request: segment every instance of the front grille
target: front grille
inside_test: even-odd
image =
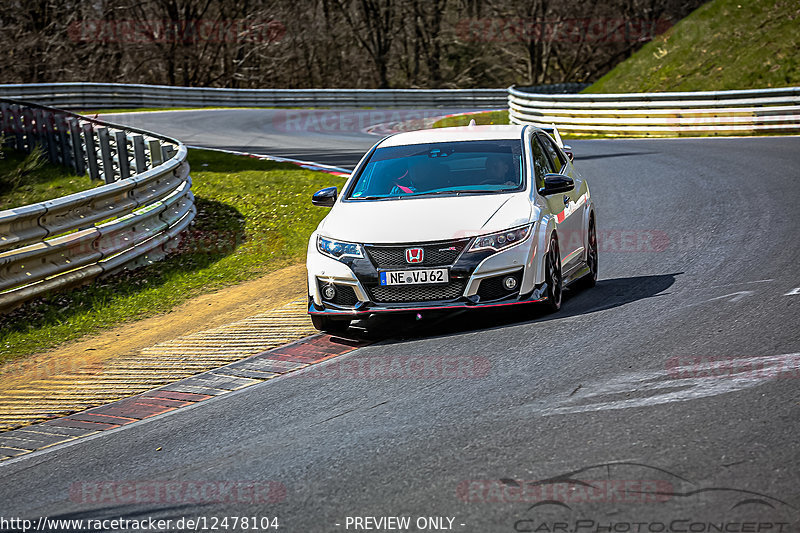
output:
[[[399,246],[365,245],[368,257],[377,269],[393,269],[410,267],[405,258],[405,249],[410,248],[423,248],[423,262],[413,264],[414,267],[424,267],[447,266],[454,263],[469,241],[468,239],[416,245],[411,244]]]
[[[496,300],[516,293],[518,290],[520,279],[519,274],[514,275],[517,281],[517,288],[511,291],[507,290],[503,284],[503,279],[509,275],[505,275],[497,276],[481,280],[477,293],[480,298],[480,301],[487,301]]]
[[[439,301],[442,300],[451,300],[459,298],[464,293],[465,283],[463,280],[455,280],[446,284],[436,285],[381,286],[378,286],[368,289],[374,302],[379,303],[412,302]]]
[[[336,295],[332,300],[328,300],[323,297],[324,302],[339,306],[352,307],[359,301],[352,286],[340,284],[334,284],[334,288],[336,289]],[[324,283],[320,280],[318,280],[318,284],[320,292],[322,294],[322,290],[326,283]]]

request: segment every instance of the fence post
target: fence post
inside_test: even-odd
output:
[[[95,144],[93,126],[90,122],[83,124],[83,136],[85,147],[86,157],[88,165],[90,179],[95,180],[101,179],[97,158],[97,148]]]
[[[21,111],[18,105],[9,106],[12,114],[13,128],[16,140],[16,144],[15,148],[20,151],[24,151],[24,132],[22,123],[20,115]]]
[[[69,145],[68,128],[65,115],[61,114],[55,115],[55,119],[61,154],[62,165],[71,167],[74,171],[75,167],[73,161],[73,154]]]
[[[110,139],[108,128],[101,128],[97,130],[103,171],[103,178],[106,184],[113,183],[115,180],[115,174],[113,166],[113,159],[111,154]]]
[[[136,173],[144,172],[147,168],[147,160],[145,152],[145,147],[144,138],[140,135],[135,135],[133,139],[135,169]]]
[[[25,136],[25,150],[29,152],[33,151],[37,143],[38,137],[38,133],[37,131],[38,125],[34,123],[34,114],[33,110],[25,107],[23,116],[24,120]]]
[[[80,129],[78,122],[75,118],[68,118],[66,121],[68,126],[69,134],[69,138],[72,150],[73,167],[77,175],[85,175],[86,169],[82,144]]]
[[[2,115],[2,134],[0,134],[3,137],[4,143],[8,143],[10,141],[6,137],[7,134],[12,131],[12,125],[11,118],[10,107],[7,103],[3,102],[0,105],[0,112]]]
[[[148,141],[151,163],[151,167],[155,167],[163,163],[164,159],[163,158],[160,141],[156,139],[153,139]]]
[[[55,137],[53,125],[53,117],[51,113],[44,111],[40,111],[39,115],[41,119],[41,128],[42,136],[48,157],[52,163],[59,164],[58,149],[55,141]]]
[[[130,175],[129,160],[127,146],[127,136],[124,131],[115,131],[115,141],[120,179],[127,179]]]
[[[168,145],[162,145],[161,149],[163,157],[163,161],[167,161],[172,158],[175,152],[172,146]]]

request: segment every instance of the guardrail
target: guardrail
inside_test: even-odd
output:
[[[70,167],[80,174],[88,173],[93,179],[103,179],[105,184],[86,191],[47,201],[0,211],[0,309],[12,307],[30,298],[77,284],[125,268],[132,268],[158,260],[177,244],[175,237],[191,222],[196,212],[192,193],[186,147],[178,141],[158,134],[92,119],[55,108],[0,98],[0,122],[6,143],[15,149],[29,152],[39,145],[52,162]]]
[[[580,134],[667,136],[715,135],[770,133],[795,133],[800,131],[800,87],[732,91],[609,94],[582,94],[560,95],[533,94],[512,87],[507,90],[510,123],[549,127],[555,124],[561,132]]]
[[[0,97],[22,99],[65,109],[100,109],[183,107],[381,107],[387,108],[422,107],[505,108],[507,101],[507,89],[252,89],[237,89],[101,83],[75,83],[15,84],[0,85]]]

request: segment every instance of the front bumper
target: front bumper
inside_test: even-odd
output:
[[[530,234],[525,241],[503,251],[462,252],[452,264],[447,265],[449,278],[448,290],[438,291],[436,286],[406,286],[388,291],[386,287],[379,286],[379,274],[384,268],[378,269],[368,253],[362,258],[333,259],[316,251],[315,235],[311,239],[307,259],[309,298],[309,314],[346,317],[354,317],[381,313],[497,307],[544,301],[546,293],[542,283],[536,284],[532,274],[536,252],[536,242]],[[517,287],[513,290],[504,289],[500,283],[507,275],[517,279]],[[336,293],[336,298],[323,298],[322,291],[326,285],[332,285]],[[444,265],[423,265],[423,268],[440,268]],[[424,298],[416,300],[414,294],[423,294]],[[413,270],[410,265],[404,270]]]
[[[317,307],[312,297],[309,297],[309,309],[308,313],[312,315],[348,317],[361,317],[374,314],[431,311],[465,309],[492,308],[540,302],[546,301],[546,288],[542,286],[535,289],[529,296],[507,301],[473,302],[463,297],[456,301],[444,302],[421,302],[393,305],[377,304],[370,302],[364,302],[350,309],[331,306],[325,306]]]

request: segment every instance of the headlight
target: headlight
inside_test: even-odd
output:
[[[523,241],[527,238],[533,226],[533,223],[521,227],[513,228],[500,232],[484,236],[476,237],[469,251],[477,251],[487,249],[491,249],[498,251],[510,247]]]
[[[361,248],[358,244],[339,241],[318,236],[317,243],[318,251],[323,254],[331,257],[335,259],[340,259],[344,257],[352,257],[363,258]]]

